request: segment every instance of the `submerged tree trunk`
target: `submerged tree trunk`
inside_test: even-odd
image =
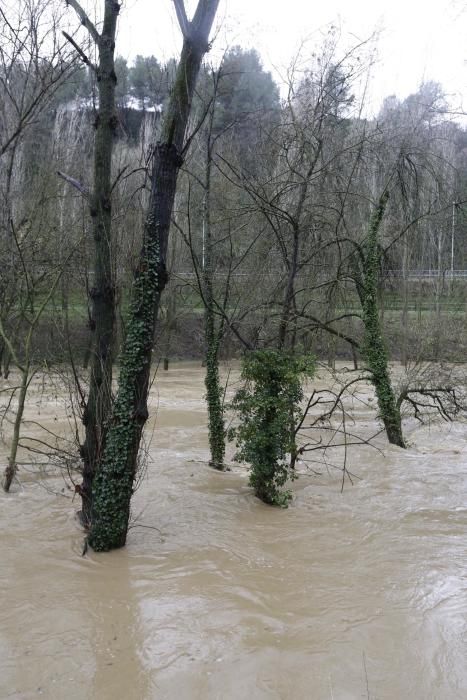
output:
[[[23,319],[29,326],[24,341],[24,363],[20,361],[11,341],[6,334],[0,318],[0,335],[10,355],[21,374],[21,381],[19,386],[18,401],[13,428],[13,433],[8,463],[4,472],[2,485],[5,492],[8,492],[15,477],[18,469],[16,459],[19,446],[20,436],[29,385],[34,375],[34,371],[31,367],[33,351],[32,346],[33,335],[44,312],[52,298],[57,285],[71,256],[69,256],[60,272],[51,284],[50,288],[32,317]]]
[[[206,352],[205,357],[206,373],[205,380],[208,415],[208,423],[209,441],[211,458],[210,465],[219,470],[224,470],[225,444],[225,429],[222,396],[219,373],[219,348],[222,329],[216,329],[214,305],[212,266],[212,245],[209,206],[209,183],[205,193],[207,204],[205,208],[205,268],[203,272],[204,282],[205,312],[205,334]],[[206,175],[209,181],[210,164]]]
[[[378,402],[381,417],[390,443],[406,448],[402,432],[400,408],[397,403],[392,386],[389,371],[387,350],[383,338],[377,300],[378,284],[378,276],[380,257],[378,247],[378,233],[389,196],[386,191],[381,198],[371,221],[366,246],[365,264],[362,276],[361,296],[364,328],[363,356],[370,371]]]
[[[114,0],[105,0],[104,19],[100,35],[77,2],[70,0],[69,4],[73,7],[95,41],[98,52],[98,65],[94,67],[97,79],[98,99],[98,110],[95,123],[94,166],[94,185],[90,202],[94,247],[93,283],[89,291],[92,313],[90,324],[93,333],[89,393],[83,416],[83,423],[85,427],[85,438],[80,450],[83,463],[83,480],[79,490],[82,500],[81,521],[86,528],[90,526],[92,509],[92,485],[105,443],[106,426],[111,406],[111,395],[114,335],[115,331],[115,297],[114,276],[112,270],[112,239],[111,235],[112,215],[111,203],[112,191],[112,158],[114,138],[118,122],[115,109],[115,91],[117,81],[114,62],[116,29],[120,5]]]
[[[224,463],[225,453],[225,429],[223,403],[222,396],[223,392],[220,383],[218,354],[219,350],[219,338],[214,327],[214,315],[212,308],[206,308],[206,374],[205,381],[209,423],[208,425],[209,433],[209,441],[211,458],[210,466],[222,471],[225,467]]]
[[[20,433],[24,412],[26,398],[30,380],[29,373],[30,367],[28,359],[23,367],[21,367],[21,382],[19,390],[18,401],[14,423],[13,434],[7,466],[4,472],[3,484],[2,484],[4,492],[9,492],[12,483],[17,471],[17,464],[16,460],[19,445]]]
[[[147,401],[154,334],[161,295],[167,281],[165,260],[178,172],[182,162],[182,153],[193,94],[203,55],[208,49],[208,38],[216,12],[219,0],[199,0],[193,20],[188,23],[183,2],[177,0],[175,4],[184,39],[182,51],[171,98],[163,122],[161,140],[155,147],[151,175],[151,193],[139,263],[135,276],[126,337],[122,353],[118,392],[114,402],[101,463],[94,482],[91,529],[88,538],[89,544],[98,552],[125,546],[130,513],[130,504],[138,463],[138,454],[143,428],[148,416]]]
[[[211,182],[213,151],[213,141],[212,137],[215,105],[214,99],[210,112],[210,119],[207,140],[203,211],[203,278],[204,288],[203,292],[205,309],[205,361],[206,371],[205,380],[208,415],[208,429],[210,452],[210,465],[219,470],[224,470],[225,446],[225,429],[223,403],[219,372],[219,351],[224,322],[220,320],[220,326],[216,329],[216,321],[213,282],[213,247],[211,221]]]

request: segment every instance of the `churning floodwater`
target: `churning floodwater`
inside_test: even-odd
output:
[[[293,484],[294,499],[288,510],[268,508],[252,496],[243,467],[220,475],[207,466],[207,436],[202,368],[183,363],[158,376],[151,402],[157,414],[146,474],[133,502],[134,524],[125,549],[108,554],[81,556],[83,536],[73,515],[78,506],[60,478],[21,469],[21,487],[0,496],[0,699],[5,700],[165,700],[357,700],[451,700],[467,698],[467,426],[459,423],[424,426],[408,423],[409,450],[389,447],[382,436],[376,441],[383,451],[354,446],[348,453],[348,468],[359,477],[341,491],[341,473],[319,464]],[[54,430],[66,429],[63,408],[55,392],[42,384],[30,397],[27,414]],[[374,410],[361,404],[355,429],[371,432],[374,427]]]

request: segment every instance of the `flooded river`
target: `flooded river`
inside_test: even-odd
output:
[[[21,469],[22,488],[0,496],[0,699],[5,700],[173,700],[356,700],[454,700],[467,699],[467,425],[408,426],[409,450],[394,449],[378,438],[383,453],[358,447],[348,452],[349,468],[360,477],[340,491],[341,473],[321,467],[293,484],[294,499],[288,511],[267,507],[252,496],[242,467],[221,475],[207,467],[207,437],[202,368],[183,363],[160,375],[151,401],[158,411],[146,475],[133,503],[134,524],[125,549],[108,554],[80,556],[83,537],[73,516],[77,506],[59,477],[41,479]],[[29,416],[40,410],[39,420],[58,429],[65,419],[52,391],[40,400],[30,399]],[[358,414],[362,429],[371,429],[372,413],[364,406]]]

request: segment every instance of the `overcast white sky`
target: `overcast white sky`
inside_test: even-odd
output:
[[[221,52],[228,46],[239,44],[257,49],[262,56],[265,67],[270,70],[286,68],[304,38],[311,37],[319,41],[319,30],[334,22],[341,27],[343,46],[352,36],[361,39],[367,38],[376,30],[381,30],[377,44],[378,62],[373,69],[372,92],[374,101],[379,102],[385,95],[394,94],[404,97],[416,90],[421,81],[431,79],[442,83],[457,108],[462,99],[467,109],[467,10],[462,0],[345,0],[221,0],[217,29],[216,50]],[[118,53],[130,59],[138,53],[151,54],[164,59],[177,54],[180,43],[180,36],[175,19],[172,0],[124,0],[118,39]],[[196,0],[187,0],[188,11],[196,6]]]

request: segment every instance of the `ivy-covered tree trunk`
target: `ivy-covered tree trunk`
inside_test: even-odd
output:
[[[213,284],[211,271],[207,272],[210,266],[208,262],[209,255],[206,255],[206,271],[204,283],[205,303],[205,332],[206,352],[205,356],[206,368],[205,382],[209,424],[208,425],[211,460],[210,465],[219,470],[224,470],[225,444],[225,430],[222,394],[219,372],[219,361],[220,331],[216,328],[213,297]]]
[[[93,480],[104,448],[106,426],[111,406],[112,367],[115,326],[115,291],[112,267],[112,238],[111,234],[112,218],[111,198],[112,194],[112,158],[114,138],[118,123],[115,107],[116,78],[114,57],[115,51],[115,40],[120,4],[114,0],[105,0],[103,25],[100,34],[76,0],[68,0],[95,42],[98,53],[98,64],[91,67],[95,71],[98,94],[98,109],[95,122],[94,165],[94,183],[90,201],[90,211],[94,244],[93,283],[89,291],[92,313],[90,324],[94,336],[90,375],[89,393],[83,415],[83,423],[85,427],[85,438],[80,450],[83,464],[82,481],[79,490],[82,500],[81,521],[85,527],[89,527],[91,521]]]
[[[403,448],[406,447],[402,432],[400,408],[396,400],[389,373],[388,354],[382,334],[377,298],[380,257],[378,241],[378,234],[389,196],[386,191],[380,199],[378,206],[372,217],[366,243],[366,252],[359,293],[362,305],[362,318],[364,326],[364,338],[362,350],[363,356],[370,371],[377,398],[381,418],[385,428],[389,442]]]
[[[241,376],[245,383],[235,394],[231,406],[237,413],[239,424],[229,430],[229,439],[235,439],[239,449],[234,458],[237,461],[244,461],[250,464],[251,470],[249,482],[258,498],[268,504],[286,507],[291,497],[291,492],[282,490],[289,478],[293,479],[297,477],[294,470],[298,452],[296,437],[298,427],[303,421],[304,415],[299,404],[303,399],[302,380],[304,376],[312,377],[314,370],[314,361],[309,357],[298,357],[280,350],[259,350],[251,353],[244,358]]]
[[[210,465],[217,469],[222,471],[225,467],[224,463],[225,453],[225,428],[222,396],[223,392],[222,388],[220,384],[218,354],[219,344],[209,311],[206,311],[206,340],[208,345],[206,352],[206,374],[205,381],[209,423],[209,441],[211,458]]]
[[[203,56],[208,49],[208,41],[219,0],[199,0],[193,20],[188,23],[183,2],[176,0],[175,5],[184,40],[172,94],[163,120],[161,138],[154,151],[151,175],[151,194],[145,226],[139,265],[135,276],[126,337],[122,353],[118,390],[112,411],[101,463],[94,482],[91,527],[87,542],[98,552],[125,546],[130,513],[130,504],[138,463],[138,454],[143,428],[148,416],[147,401],[154,334],[161,295],[167,281],[165,260],[178,172],[181,165],[186,129],[196,82]]]
[[[224,470],[225,446],[225,430],[223,404],[219,373],[219,351],[221,338],[223,331],[223,320],[220,321],[220,327],[216,329],[216,319],[214,303],[213,278],[213,247],[211,223],[211,183],[213,147],[212,138],[212,132],[214,113],[214,103],[210,113],[210,120],[208,132],[204,189],[203,228],[204,251],[203,262],[203,274],[205,314],[205,342],[206,348],[205,355],[206,373],[205,380],[208,415],[208,430],[211,460],[210,465],[219,470]]]

